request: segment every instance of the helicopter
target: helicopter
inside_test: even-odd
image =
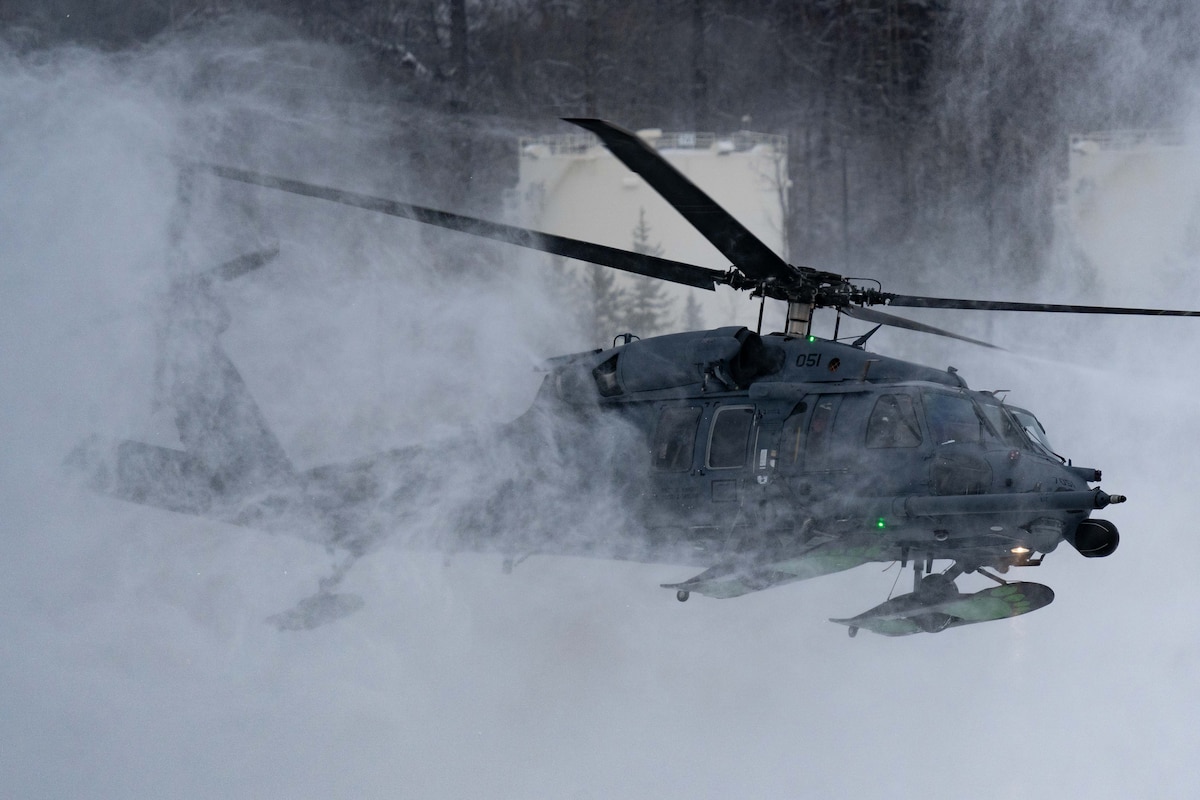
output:
[[[600,119],[567,119],[591,133],[695,227],[732,265],[724,271],[226,165],[190,164],[189,171],[428,224],[699,289],[731,288],[787,304],[784,331],[764,334],[741,326],[614,340],[612,346],[548,359],[538,394],[526,413],[486,434],[474,433],[432,446],[410,446],[305,470],[295,469],[218,337],[229,322],[217,286],[263,267],[279,254],[277,247],[243,256],[173,285],[166,337],[169,393],[182,450],[132,441],[85,441],[68,459],[97,491],[120,499],[250,527],[306,534],[346,556],[313,596],[269,620],[282,629],[310,628],[354,612],[363,599],[335,590],[351,565],[424,508],[447,508],[442,523],[409,538],[411,546],[500,554],[506,573],[530,555],[577,555],[696,567],[694,578],[662,585],[683,602],[695,594],[723,600],[872,563],[912,565],[912,590],[854,616],[830,619],[855,635],[861,629],[896,637],[1012,617],[1044,607],[1055,598],[1049,586],[1006,578],[1013,568],[1035,567],[1064,542],[1087,558],[1108,557],[1120,544],[1116,525],[1091,515],[1127,498],[1100,489],[1101,470],[1074,465],[1056,453],[1036,415],[993,392],[971,390],[959,374],[870,352],[865,345],[882,325],[994,346],[884,311],[881,307],[1195,317],[1200,312],[929,297],[884,292],[880,284],[786,262],[635,133]],[[876,326],[852,342],[815,336],[812,316],[820,308]],[[545,512],[559,507],[604,522],[585,535],[568,535]],[[955,581],[970,572],[995,582],[983,591],[963,592]]]

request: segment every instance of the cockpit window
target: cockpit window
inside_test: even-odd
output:
[[[880,397],[877,401],[868,422],[866,444],[867,448],[896,448],[915,447],[921,444],[922,436],[911,396],[904,394],[888,394]]]
[[[945,394],[937,392],[930,392],[923,395],[926,417],[934,444],[941,445],[955,443],[980,443],[988,432],[972,401],[965,396]]]

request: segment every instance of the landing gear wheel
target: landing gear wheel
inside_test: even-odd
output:
[[[848,634],[850,638],[855,638],[859,630],[858,626],[848,626]]]
[[[690,596],[690,592],[685,590],[678,590],[676,594],[676,599],[680,602],[686,602]]]

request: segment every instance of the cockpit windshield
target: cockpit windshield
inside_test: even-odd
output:
[[[1061,460],[1061,457],[1057,455],[1047,436],[1043,426],[1031,412],[1011,406],[1005,406],[1017,421],[1026,435],[1038,449],[1042,450],[1048,455]]]
[[[986,398],[978,398],[980,407],[992,427],[1006,443],[1013,447],[1020,447],[1027,446],[1029,440],[1021,431],[1021,424],[1008,413],[1009,409],[999,403]]]

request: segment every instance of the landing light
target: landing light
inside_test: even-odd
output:
[[[1018,546],[1011,549],[1011,553],[1018,555],[1025,555],[1030,553],[1032,551],[1030,549],[1024,546]]]

